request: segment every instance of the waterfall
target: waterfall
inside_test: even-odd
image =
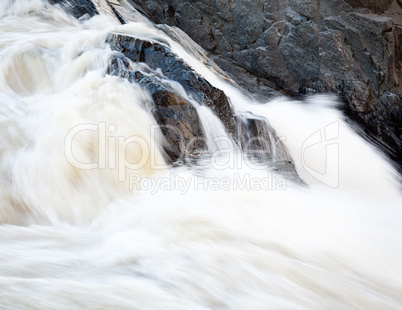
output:
[[[355,132],[336,108],[336,99],[327,95],[315,96],[302,103],[281,97],[265,102],[256,102],[241,91],[193,42],[172,28],[156,26],[132,12],[132,22],[122,25],[110,16],[76,19],[44,0],[2,0],[0,9],[0,309],[373,309],[402,309],[402,251],[400,245],[402,234],[402,198],[397,173],[384,156]],[[188,84],[173,78],[170,71],[131,59],[110,41],[113,36],[127,37],[145,42],[151,42],[191,70],[188,81],[195,77],[204,83],[206,91],[226,105],[218,109],[200,92],[189,90]],[[187,147],[168,138],[183,134]],[[222,108],[233,114],[228,122],[222,119]],[[162,119],[173,112],[176,118]]]

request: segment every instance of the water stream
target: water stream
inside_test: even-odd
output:
[[[281,98],[265,103],[253,102],[182,46],[148,24],[138,22],[122,26],[102,15],[78,22],[58,8],[40,0],[1,0],[0,9],[0,309],[362,309],[402,309],[402,198],[394,169],[381,153],[356,134],[336,108],[336,100],[328,96],[316,96],[303,103]],[[288,149],[299,174],[309,186],[303,187],[287,181],[265,167],[251,165],[234,151],[232,161],[223,163],[217,157],[191,166],[169,167],[162,151],[163,139],[149,110],[152,99],[144,89],[121,78],[106,74],[109,60],[115,54],[105,40],[110,32],[125,33],[168,42],[174,51],[215,86],[225,91],[236,111],[247,111],[266,117]],[[204,131],[210,139],[227,134],[217,118],[205,107],[198,107]],[[126,142],[130,137],[138,137],[146,146]],[[214,143],[214,153],[224,148],[223,144]],[[84,170],[71,163],[85,163]]]

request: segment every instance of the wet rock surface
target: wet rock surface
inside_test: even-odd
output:
[[[107,40],[111,45],[112,49],[121,52],[132,61],[146,63],[152,70],[160,69],[166,78],[170,79],[179,83],[190,96],[191,94],[199,104],[207,106],[213,110],[223,123],[228,131],[236,141],[237,134],[233,111],[228,99],[222,90],[218,89],[213,86],[170,50],[169,46],[156,42],[152,42],[139,39],[130,36],[117,34],[110,34]]]
[[[229,0],[192,1],[174,0],[135,0],[155,22],[179,27],[210,53],[217,64],[230,74],[232,78],[245,88],[262,96],[267,97],[281,93],[296,97],[319,92],[328,92],[336,94],[346,103],[345,112],[373,135],[388,144],[393,150],[392,156],[397,162],[402,163],[401,133],[402,123],[402,77],[400,61],[402,57],[400,12],[401,8],[401,1],[381,0],[377,1],[361,0],[289,0],[254,1],[246,0],[233,1]]]
[[[112,33],[108,36],[107,41],[115,51],[121,52],[123,56],[113,56],[110,62],[107,74],[120,76],[147,89],[153,100],[152,112],[166,140],[165,151],[171,163],[182,162],[184,158],[198,158],[206,149],[205,139],[199,116],[195,107],[189,100],[208,107],[218,116],[235,142],[252,158],[269,164],[273,169],[299,183],[304,183],[298,176],[288,152],[266,119],[248,114],[235,115],[230,103],[223,91],[214,87],[174,53],[166,42],[157,42],[144,40],[126,35]],[[77,18],[98,14],[107,15],[122,23],[129,21],[141,21],[143,17],[138,12],[141,8],[131,1],[125,1],[121,8],[119,3],[104,0],[50,0],[54,4],[58,4]],[[225,79],[233,82],[208,56],[203,50],[199,50],[197,44],[188,39],[187,35],[178,28],[170,28],[164,25],[158,27],[174,40],[193,50],[194,56],[207,64]],[[134,69],[133,63],[141,63],[147,67],[145,71]],[[168,81],[177,82],[184,89],[179,91]],[[305,20],[295,15],[295,20],[301,23]],[[277,93],[271,87],[265,88],[272,94]]]
[[[299,177],[297,173],[291,157],[283,143],[277,135],[273,127],[269,123],[267,119],[263,117],[254,115],[249,112],[245,113],[239,113],[236,117],[238,125],[240,144],[243,152],[251,158],[264,163],[269,163],[269,166],[274,170],[291,180],[304,185],[306,183]]]
[[[290,156],[286,148],[277,136],[275,131],[266,119],[249,113],[234,114],[224,93],[213,87],[166,47],[160,43],[147,41],[124,35],[110,34],[107,40],[115,50],[122,52],[125,56],[111,58],[109,66],[108,74],[122,77],[147,89],[153,100],[154,106],[151,110],[166,140],[165,151],[172,163],[184,162],[190,159],[196,159],[207,151],[201,123],[197,111],[191,102],[178,93],[177,88],[172,87],[168,82],[172,80],[178,82],[188,94],[192,94],[201,104],[205,104],[206,96],[208,101],[206,105],[213,110],[226,126],[232,126],[232,136],[250,159],[269,166],[283,176],[300,184],[304,184],[304,181],[300,179]],[[136,68],[134,63],[142,64],[141,68]],[[177,77],[175,73],[181,73]]]
[[[84,0],[47,0],[52,4],[56,4],[60,5],[63,9],[78,19],[82,17],[87,14],[89,15],[87,16],[93,16],[99,13],[92,1]]]
[[[132,83],[137,83],[146,89],[152,97],[154,105],[151,110],[166,141],[164,149],[171,163],[182,162],[189,158],[197,158],[205,148],[204,136],[200,120],[197,112],[193,105],[178,94],[168,84],[163,82],[160,78],[151,75],[147,76],[142,73],[131,68],[130,64],[130,60],[124,57],[111,58],[107,74],[119,76],[128,80]]]

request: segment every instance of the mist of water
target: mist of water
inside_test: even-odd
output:
[[[402,234],[402,200],[395,171],[385,157],[355,133],[336,109],[336,99],[320,95],[302,103],[281,98],[265,103],[254,103],[179,44],[148,24],[133,23],[122,26],[102,16],[79,22],[55,7],[41,1],[7,1],[0,3],[0,309],[365,309],[402,309],[402,251],[399,245]],[[173,168],[166,165],[162,149],[163,139],[149,110],[152,99],[140,86],[106,74],[109,58],[115,54],[104,41],[109,32],[126,33],[169,43],[173,50],[215,86],[225,91],[237,111],[249,111],[267,118],[289,150],[299,174],[310,185],[304,188],[286,181],[265,168],[260,170],[234,155],[236,164],[227,166],[209,161],[192,167]],[[197,107],[206,136],[212,138],[227,134],[217,118],[206,107]],[[85,170],[73,166],[66,155],[66,144],[77,163],[96,164],[93,169]],[[140,137],[150,149],[141,148],[135,143],[119,143],[119,138]],[[71,144],[66,143],[74,128],[85,125],[86,130],[77,134]],[[126,165],[118,166],[121,153]],[[143,165],[136,166],[143,158],[149,159]],[[214,150],[224,148],[217,142]]]

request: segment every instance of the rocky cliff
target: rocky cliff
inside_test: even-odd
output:
[[[345,103],[345,112],[364,127],[373,136],[384,142],[383,146],[386,150],[392,147],[391,155],[401,166],[402,160],[402,46],[402,0],[224,0],[135,0],[136,4],[142,8],[148,16],[158,23],[179,27],[211,54],[216,63],[226,71],[242,86],[251,92],[263,97],[271,96],[280,93],[292,96],[297,96],[319,92],[328,92],[337,94]]]

